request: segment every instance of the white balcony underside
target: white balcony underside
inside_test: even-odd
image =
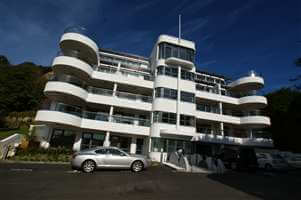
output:
[[[148,127],[141,126],[128,124],[116,123],[111,122],[94,120],[86,119],[66,113],[55,111],[43,110],[39,110],[41,111],[38,111],[35,119],[35,123],[38,124],[44,124],[42,123],[69,126],[77,128],[88,129],[93,130],[104,131],[108,131],[121,133],[128,134],[148,136],[149,134],[150,128]]]
[[[269,147],[273,147],[273,141],[272,139],[258,138],[242,138],[226,136],[217,135],[213,135],[198,133],[196,137],[195,135],[192,139],[192,141],[206,142],[211,143],[216,143],[223,144],[236,145],[255,146]]]

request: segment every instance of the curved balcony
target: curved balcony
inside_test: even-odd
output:
[[[170,58],[166,58],[165,63],[169,65],[181,66],[186,68],[187,69],[191,70],[194,66],[194,63],[187,60],[182,59],[174,57],[168,57]]]
[[[59,55],[59,56],[54,59],[52,64],[53,70],[59,74],[69,74],[77,76],[83,77],[84,80],[89,79],[93,72],[93,68],[90,65],[76,57],[72,56],[71,57],[69,53],[68,56],[67,56],[60,54]]]
[[[70,27],[66,29],[65,29],[64,33],[61,38],[60,42],[60,46],[62,50],[62,51],[71,50],[78,50],[81,54],[83,57],[88,58],[92,65],[93,64],[98,64],[98,57],[99,59],[98,50],[98,46],[94,40],[93,42],[92,35],[88,33],[87,29],[86,29],[82,27]]]
[[[87,95],[88,97],[88,92],[85,90],[81,88],[70,83],[58,81],[48,81],[46,85],[44,90],[44,94],[52,99],[62,99],[62,98],[66,100],[66,99],[71,101],[76,100],[86,101]]]
[[[99,112],[95,112],[83,111],[78,107],[68,105],[62,103],[58,103],[55,107],[50,110],[39,110],[36,115],[35,122],[37,124],[49,124],[54,125],[58,124],[66,126],[74,127],[78,128],[91,129],[105,131],[113,131],[123,133],[141,135],[149,135],[150,120],[125,116],[110,115],[106,113]]]
[[[266,97],[262,96],[245,96],[247,97],[243,97],[239,98],[238,103],[241,108],[256,109],[261,109],[267,106],[267,101]]]
[[[271,125],[270,118],[265,116],[245,116],[240,118],[240,124],[243,126],[250,128],[263,128]]]
[[[35,119],[35,123],[38,124],[51,124],[55,125],[57,124],[70,126],[79,128],[81,125],[81,117],[73,113],[69,112],[70,113],[53,110],[39,110],[36,115]]]
[[[228,85],[232,91],[244,91],[257,90],[263,87],[264,85],[264,79],[261,77],[256,75],[255,72],[251,71],[248,76],[240,78],[234,81],[229,84]]]

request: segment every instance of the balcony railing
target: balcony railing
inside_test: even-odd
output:
[[[85,36],[91,39],[96,43],[97,43],[97,40],[95,36],[93,35],[95,34],[90,33],[85,27],[77,26],[70,26],[72,27],[67,27],[64,31],[64,33],[77,33]]]
[[[81,108],[62,103],[57,103],[55,107],[49,110],[52,110],[70,114],[73,115],[83,118],[88,119],[100,121],[105,121],[109,122],[118,123],[128,124],[140,126],[145,126],[149,127],[150,125],[150,120],[146,119],[130,117],[129,116],[115,115],[109,115],[108,113],[98,112],[94,112],[82,110]]]

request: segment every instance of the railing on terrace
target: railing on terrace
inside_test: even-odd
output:
[[[152,101],[152,97],[150,96],[139,95],[125,92],[115,91],[115,92],[111,90],[99,88],[93,87],[89,87],[88,91],[91,93],[103,95],[109,96],[113,96],[114,95],[120,98],[125,98],[130,100],[141,101],[151,103]]]
[[[118,72],[119,71],[121,75],[126,76],[131,76],[140,77],[144,79],[144,80],[153,81],[153,77],[152,75],[144,74],[146,73],[141,73],[134,71],[129,70],[120,68],[118,71],[118,68],[110,66],[110,65],[101,64],[98,66],[94,66],[94,69],[97,71],[108,73],[109,73],[113,74]]]
[[[64,31],[64,33],[77,33],[85,36],[91,39],[96,43],[97,43],[97,39],[94,34],[93,34],[86,29],[85,27],[79,26],[69,26],[71,27],[67,27]]]
[[[60,56],[64,56],[76,58],[86,63],[87,64],[88,64],[93,68],[94,68],[92,64],[93,62],[93,60],[89,57],[83,57],[80,53],[80,51],[76,50],[67,50],[63,51],[58,51],[56,56],[58,57]]]
[[[57,104],[53,110],[70,114],[83,118],[88,119],[102,121],[108,121],[116,123],[130,124],[134,125],[143,126],[150,126],[150,120],[146,119],[130,117],[129,116],[113,115],[109,115],[108,113],[98,112],[94,112],[82,110],[78,107],[72,106],[62,103],[57,103]]]

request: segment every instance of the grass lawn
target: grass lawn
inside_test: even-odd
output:
[[[24,135],[28,133],[29,130],[26,128],[22,128],[18,129],[9,131],[0,131],[0,140],[1,140],[16,133],[23,134],[24,134]]]

